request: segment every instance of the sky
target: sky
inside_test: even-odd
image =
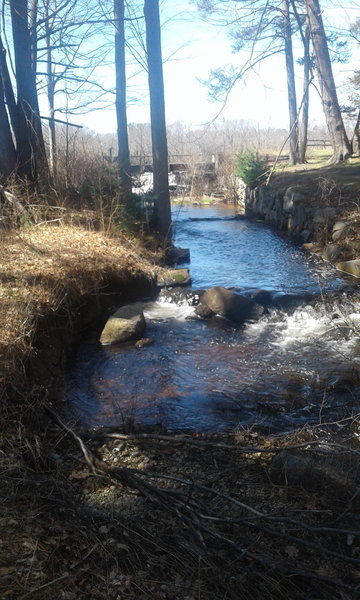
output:
[[[179,121],[198,126],[212,122],[215,118],[237,120],[244,119],[263,127],[288,128],[288,120],[284,57],[280,55],[271,58],[250,74],[245,81],[237,84],[230,96],[225,107],[220,103],[209,100],[207,88],[200,80],[207,80],[211,69],[229,64],[239,66],[245,61],[245,55],[232,53],[226,28],[213,25],[202,20],[194,4],[187,0],[163,0],[161,18],[163,26],[162,34],[166,114],[168,124]],[[323,11],[324,23],[340,25],[345,28],[355,21],[360,12],[360,3],[354,2],[340,9],[330,4]],[[147,100],[142,99],[147,82],[144,77],[137,88],[130,88],[130,94],[139,98],[128,107],[128,122],[142,123],[149,122],[149,109]],[[83,124],[100,133],[116,132],[115,112],[111,109],[102,109],[100,119],[98,113],[93,113],[83,119]],[[351,74],[355,64],[359,65],[359,51],[357,50],[350,64],[334,66],[336,81],[341,89],[342,85]],[[312,123],[322,124],[324,121],[319,97],[315,90],[312,93],[310,118]],[[297,84],[300,90],[302,86],[300,68],[297,74]],[[106,80],[113,77],[113,71],[107,71]]]

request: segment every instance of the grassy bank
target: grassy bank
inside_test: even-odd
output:
[[[86,429],[80,423],[64,423],[58,385],[70,345],[104,307],[115,305],[148,290],[157,268],[136,243],[120,235],[116,238],[76,227],[41,225],[2,234],[1,255],[1,433],[0,598],[9,599],[63,600],[94,599],[236,600],[243,598],[350,600],[359,593],[358,451],[359,418],[351,417],[336,425],[307,428],[288,436],[260,436],[255,430],[238,429],[226,435],[170,433],[157,428],[142,430],[133,422],[116,431]],[[291,456],[299,477],[287,468],[283,457]]]
[[[315,206],[333,206],[337,208],[340,216],[342,212],[350,212],[359,214],[360,206],[360,157],[355,157],[338,165],[328,164],[332,154],[327,150],[315,150],[308,153],[308,159],[306,164],[300,164],[293,166],[279,163],[272,173],[269,181],[270,185],[283,192],[290,186],[300,186],[306,195],[310,196]]]

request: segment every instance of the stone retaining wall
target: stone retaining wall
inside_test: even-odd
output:
[[[285,232],[291,237],[296,240],[303,243],[312,240],[318,236],[319,232],[329,228],[333,223],[336,216],[336,208],[332,207],[324,207],[320,208],[312,205],[308,198],[302,193],[300,186],[289,187],[284,194],[279,193],[276,189],[266,186],[261,186],[252,190],[248,190],[245,202],[245,211],[247,216],[261,218],[278,229]]]
[[[325,206],[319,207],[314,199],[305,194],[301,186],[288,187],[284,194],[269,186],[261,186],[251,190],[247,190],[245,201],[245,215],[250,218],[260,218],[277,229],[285,233],[295,241],[303,244],[311,250],[317,251],[324,259],[334,263],[339,269],[360,278],[360,242],[358,233],[357,220],[340,220],[338,208],[331,206]]]

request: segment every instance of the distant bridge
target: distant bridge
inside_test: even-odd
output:
[[[219,155],[200,155],[195,157],[194,155],[179,155],[169,154],[169,172],[188,172],[192,170],[195,173],[199,173],[203,174],[208,173],[214,173],[219,163]],[[131,172],[134,176],[145,172],[153,172],[152,157],[151,155],[130,155]]]

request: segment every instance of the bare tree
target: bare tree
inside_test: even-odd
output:
[[[290,161],[293,165],[299,162],[298,143],[298,119],[292,38],[294,28],[298,27],[290,11],[290,0],[283,0],[273,3],[262,0],[252,0],[246,4],[231,0],[219,4],[206,0],[198,0],[198,6],[205,16],[209,14],[220,14],[220,23],[228,27],[234,53],[248,48],[249,54],[247,59],[240,68],[223,69],[223,68],[212,70],[209,85],[210,95],[216,99],[226,98],[236,83],[242,80],[260,63],[277,54],[283,53],[285,57],[287,89],[288,95],[289,121]]]
[[[33,55],[32,32],[29,25],[29,9],[27,0],[10,0],[10,4],[13,38],[17,95],[17,122],[14,130],[16,138],[18,169],[18,174],[29,181],[36,182],[40,172],[43,179],[47,179],[47,163],[39,110],[36,82],[36,76]]]
[[[323,108],[333,148],[333,153],[332,162],[337,163],[346,160],[351,154],[350,144],[346,132],[338,100],[337,94],[326,36],[322,19],[320,5],[318,0],[305,0],[306,8],[314,52]]]
[[[125,11],[124,0],[114,0],[114,16],[115,38],[115,57],[116,79],[116,102],[118,152],[118,169],[122,196],[126,201],[126,197],[131,191],[131,183],[130,164],[126,102],[126,73],[125,50]]]
[[[146,42],[150,99],[153,166],[156,226],[166,245],[170,244],[172,236],[171,225],[171,214],[168,175],[168,154],[166,128],[164,90],[161,44],[161,32],[158,0],[145,0],[144,9],[146,28]]]
[[[37,19],[34,23],[33,28],[37,44],[37,66],[38,88],[46,93],[49,110],[49,161],[52,174],[55,178],[57,166],[57,155],[56,124],[59,120],[58,113],[66,114],[66,122],[74,114],[88,111],[99,104],[99,99],[106,92],[93,74],[98,64],[104,64],[108,49],[102,36],[101,44],[97,37],[100,29],[103,35],[105,29],[111,30],[112,18],[103,14],[103,8],[96,3],[88,3],[81,0],[34,0],[37,4]],[[44,63],[45,69],[41,68]]]
[[[289,4],[289,0],[282,0],[283,32],[287,79],[289,118],[289,130],[290,128],[289,141],[290,146],[289,153],[290,162],[293,166],[299,162],[298,133],[298,121],[297,106],[295,78],[292,39],[292,34],[290,18]]]
[[[0,138],[0,179],[3,184],[6,179],[15,169],[16,159],[15,148],[13,142],[8,116],[6,109],[4,97],[4,92],[2,78],[0,78],[0,129],[1,133]]]
[[[304,74],[303,79],[303,96],[302,117],[299,126],[299,162],[304,163],[306,160],[306,154],[308,139],[309,109],[309,89],[312,78],[313,77],[311,68],[310,45],[310,30],[307,23],[303,35],[304,52],[303,65],[303,70]]]

